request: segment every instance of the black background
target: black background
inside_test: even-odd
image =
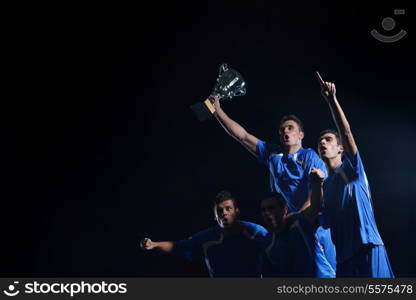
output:
[[[282,115],[294,113],[303,120],[305,127],[304,147],[316,148],[317,133],[333,124],[313,72],[319,70],[325,80],[336,82],[338,97],[350,122],[365,165],[373,196],[376,219],[396,276],[416,276],[416,245],[414,237],[416,208],[414,111],[414,33],[410,28],[411,9],[403,16],[395,16],[392,10],[411,7],[404,2],[363,7],[362,2],[343,7],[339,3],[255,1],[251,3],[210,1],[205,3],[183,4],[139,4],[135,6],[40,6],[11,8],[4,12],[11,17],[5,28],[4,47],[8,52],[3,57],[5,77],[1,115],[2,129],[1,165],[5,178],[2,185],[2,237],[1,276],[208,276],[202,262],[189,263],[178,257],[139,250],[138,240],[146,235],[156,240],[178,240],[214,224],[211,203],[218,190],[229,189],[239,200],[243,219],[259,223],[259,201],[269,188],[267,170],[236,142],[214,121],[198,122],[188,106],[207,98],[213,86],[221,63],[225,62],[242,73],[247,83],[247,95],[223,103],[224,110],[253,134],[262,139],[277,142],[276,128]],[[368,33],[373,29],[389,36],[404,28],[408,33],[401,41],[390,44],[378,42]],[[380,24],[384,17],[394,17],[397,26],[389,33]]]

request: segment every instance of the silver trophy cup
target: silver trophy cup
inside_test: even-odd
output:
[[[222,100],[229,99],[235,96],[241,96],[245,95],[246,91],[245,87],[246,83],[239,72],[233,69],[228,68],[227,64],[222,64],[220,67],[219,74],[211,94],[214,95],[220,96]],[[207,99],[203,102],[197,103],[191,106],[191,108],[197,116],[198,120],[203,121],[211,118],[215,111],[215,108],[212,103],[210,99]]]

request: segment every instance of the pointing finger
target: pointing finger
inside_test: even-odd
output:
[[[319,72],[317,71],[316,70],[315,75],[316,75],[318,80],[322,87],[323,85],[324,87],[324,82]]]

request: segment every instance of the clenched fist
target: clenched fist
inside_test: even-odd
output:
[[[322,170],[321,170],[317,168],[312,168],[310,174],[309,174],[311,182],[317,184],[322,184],[324,180],[325,176]]]
[[[217,109],[221,107],[220,105],[220,101],[221,97],[217,95],[210,95],[209,98],[211,102],[214,106]]]
[[[155,246],[153,241],[149,238],[144,238],[144,239],[140,241],[140,245],[141,249],[148,250],[152,250]]]

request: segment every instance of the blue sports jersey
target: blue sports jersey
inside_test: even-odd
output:
[[[314,228],[305,217],[303,213],[291,216],[287,221],[287,229],[278,233],[270,233],[263,239],[262,246],[265,250],[266,255],[270,263],[274,266],[273,270],[274,274],[266,274],[267,276],[290,277],[306,277],[335,278],[335,271],[326,258],[317,236]]]
[[[238,221],[243,227],[241,233],[234,235],[225,235],[222,229],[217,225],[203,231],[197,233],[188,238],[175,243],[175,251],[183,255],[190,260],[201,258],[205,261],[210,277],[261,277],[262,251],[260,240],[267,234],[267,230],[261,226],[250,222]]]
[[[270,172],[270,180],[271,190],[279,193],[283,195],[287,203],[289,213],[294,212],[299,210],[307,200],[311,187],[308,176],[312,168],[319,168],[325,173],[325,177],[327,176],[325,164],[319,157],[314,150],[301,148],[295,154],[282,154],[277,145],[268,143],[260,140],[256,145],[258,160],[266,165]]]
[[[278,145],[269,143],[259,140],[256,146],[256,150],[259,161],[267,166],[270,172],[270,182],[271,190],[282,194],[288,204],[288,213],[299,211],[307,200],[311,188],[311,184],[309,180],[309,174],[312,168],[318,168],[323,171],[326,178],[327,174],[326,166],[314,150],[301,148],[295,154],[285,154],[281,152]],[[319,241],[324,249],[324,253],[334,269],[336,268],[335,248],[331,240],[330,229],[323,230],[322,227],[318,232]]]
[[[354,156],[344,152],[342,162],[324,182],[324,223],[331,228],[331,232],[332,240],[336,247],[337,255],[337,262],[340,263],[352,257],[359,249],[363,244],[384,245],[380,236],[375,222],[370,191],[369,185],[359,153]]]

